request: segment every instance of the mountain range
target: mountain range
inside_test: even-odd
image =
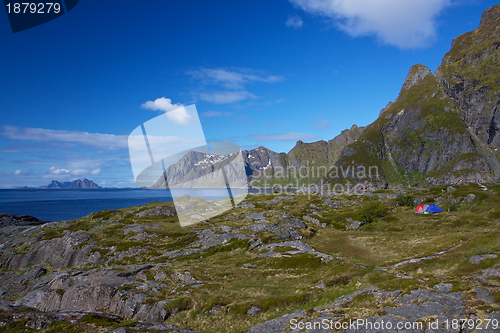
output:
[[[53,180],[47,185],[42,186],[38,187],[31,187],[23,186],[19,187],[14,187],[14,189],[97,189],[102,188],[91,180],[86,178],[82,180],[78,179],[71,182],[61,182]]]
[[[290,184],[294,185],[313,184],[321,181],[332,184],[346,179],[367,183],[383,188],[401,185],[416,186],[492,181],[500,180],[500,76],[500,6],[496,5],[483,12],[478,28],[455,38],[448,53],[443,58],[441,64],[433,74],[425,65],[419,64],[412,66],[397,98],[380,111],[378,118],[366,127],[353,126],[331,140],[308,143],[298,141],[295,147],[287,153],[278,153],[263,147],[242,152],[246,174],[251,185]],[[174,169],[179,177],[180,164],[186,165],[184,160],[166,171],[170,180]],[[194,179],[201,169],[190,168],[190,179]],[[373,174],[357,172],[369,169],[377,172]],[[198,155],[193,161],[206,159],[207,156]],[[217,162],[202,172],[217,168]],[[350,172],[331,172],[341,170]]]

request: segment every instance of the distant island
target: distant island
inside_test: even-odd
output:
[[[53,180],[47,185],[38,187],[18,186],[14,187],[14,189],[100,189],[102,188],[91,180],[85,178],[82,180],[78,179],[71,182],[61,182]]]

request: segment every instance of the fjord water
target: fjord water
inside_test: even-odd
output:
[[[0,191],[0,213],[5,213],[17,215],[29,215],[45,221],[60,221],[80,218],[94,212],[111,209],[117,209],[146,204],[152,202],[166,202],[173,201],[170,192],[164,189],[155,190],[144,189],[53,189],[5,189]],[[227,198],[227,189],[183,189],[184,193],[194,197],[200,197],[209,200],[214,200]],[[234,195],[247,192],[242,190],[232,194]]]

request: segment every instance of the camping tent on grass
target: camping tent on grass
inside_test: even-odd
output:
[[[424,204],[426,205],[420,205],[416,207],[415,213],[420,214],[439,213],[444,211],[437,206],[436,204],[428,205]]]

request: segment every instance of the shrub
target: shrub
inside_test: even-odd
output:
[[[500,218],[500,211],[492,211],[494,212],[490,212],[488,215],[488,218],[492,219],[499,218]]]
[[[119,321],[118,319],[104,314],[87,314],[77,321],[88,324],[93,324],[97,326],[113,326],[120,322]]]
[[[374,221],[375,219],[383,217],[387,215],[388,215],[388,209],[382,202],[378,201],[372,201],[365,203],[361,209],[360,209],[359,213],[361,216],[363,221],[369,223]]]
[[[187,297],[181,297],[169,302],[165,305],[164,309],[170,313],[175,309],[177,309],[180,311],[182,311],[190,309],[193,305],[193,301],[191,298]]]
[[[401,194],[400,193],[397,197],[397,205],[400,206],[413,206],[414,204],[414,199],[416,199],[412,196],[409,196]]]

